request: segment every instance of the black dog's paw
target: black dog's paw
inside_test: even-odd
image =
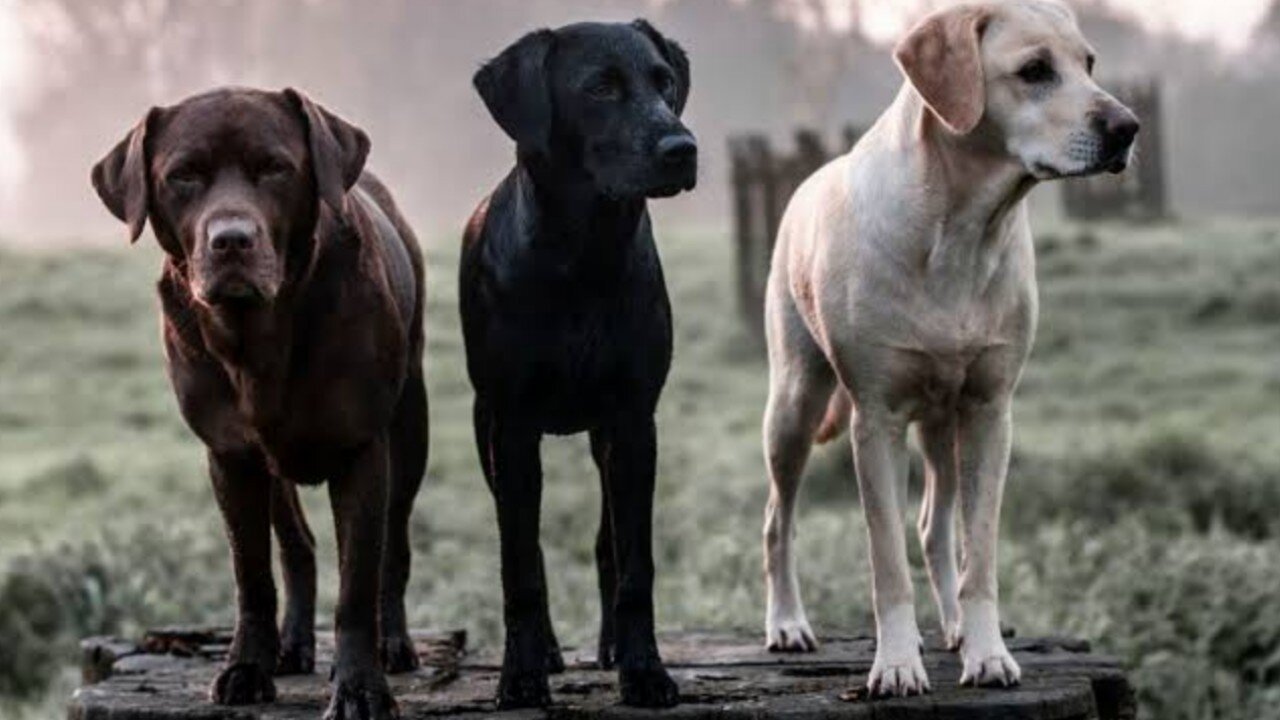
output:
[[[309,675],[315,672],[315,641],[313,637],[308,640],[291,641],[287,640],[283,642],[276,666],[276,676],[300,675]]]
[[[497,697],[497,705],[500,710],[524,708],[542,708],[551,704],[551,696],[548,678],[544,667],[539,671],[521,673],[504,671],[500,679]]]
[[[420,667],[420,662],[412,639],[407,635],[402,635],[395,637],[385,637],[381,640],[380,647],[381,658],[385,672],[391,674],[411,672]]]
[[[606,638],[602,636],[598,642],[597,659],[597,664],[598,668],[604,670],[613,669],[616,663],[615,648],[615,644],[611,638]]]
[[[335,682],[329,706],[324,716],[324,720],[398,720],[400,715],[398,706],[384,680],[379,677],[377,681],[362,682],[353,680]]]
[[[259,664],[250,662],[240,662],[226,666],[214,680],[209,693],[211,702],[222,705],[247,705],[273,702],[276,698],[276,691],[272,678]]]
[[[546,667],[548,675],[554,675],[564,673],[566,666],[562,652],[558,646],[552,646],[548,651],[546,659]]]
[[[667,708],[676,706],[679,702],[679,692],[676,684],[661,666],[620,671],[621,700],[624,705],[646,708]]]

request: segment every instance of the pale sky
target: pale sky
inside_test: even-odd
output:
[[[1152,32],[1178,34],[1192,39],[1213,42],[1228,52],[1243,50],[1247,45],[1251,34],[1267,13],[1271,0],[1077,0],[1077,4],[1100,3],[1134,18]],[[13,132],[11,115],[23,92],[22,84],[26,62],[15,0],[0,0],[0,205],[8,188],[22,176],[22,163]],[[860,0],[864,28],[873,40],[891,42],[924,12],[956,0]],[[848,0],[829,0],[836,7],[848,7]]]
[[[19,85],[25,60],[23,56],[14,0],[0,0],[0,205],[7,190],[22,175],[21,161],[11,123],[11,111],[20,91]]]

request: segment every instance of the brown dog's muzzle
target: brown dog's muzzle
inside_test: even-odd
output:
[[[236,304],[260,304],[272,302],[278,290],[279,282],[276,276],[276,256],[261,223],[246,214],[217,214],[206,222],[202,245],[196,253],[193,282],[198,296],[204,303],[213,306]]]

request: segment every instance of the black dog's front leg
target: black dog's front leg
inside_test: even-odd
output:
[[[378,613],[389,487],[389,444],[386,437],[379,436],[354,453],[347,466],[329,480],[329,490],[337,531],[340,583],[335,619],[336,647],[332,679],[332,697],[324,720],[389,720],[400,715],[380,666]]]
[[[497,700],[499,708],[543,707],[550,703],[548,672],[549,643],[545,580],[539,541],[540,506],[542,483],[539,449],[541,434],[536,428],[509,422],[503,417],[488,414],[478,402],[475,420],[477,440],[496,504],[501,546],[501,562],[506,640]]]
[[[234,453],[213,453],[209,453],[210,472],[215,495],[223,516],[230,545],[236,584],[237,612],[234,636],[225,666],[216,678],[210,690],[212,702],[227,705],[255,704],[274,701],[276,692],[272,678],[276,667],[279,639],[276,623],[277,600],[271,565],[271,516],[273,480],[261,455],[254,451]]]
[[[626,416],[610,424],[604,431],[606,466],[605,480],[611,517],[618,582],[614,607],[616,655],[623,704],[642,707],[670,707],[678,704],[678,688],[665,670],[658,652],[654,631],[653,591],[652,518],[656,465],[656,432],[652,414]]]
[[[615,664],[615,601],[618,581],[614,553],[614,542],[608,484],[608,443],[602,432],[593,430],[590,434],[591,452],[601,478],[601,514],[595,545],[595,553],[601,613],[597,650],[597,664],[600,669],[612,669]]]

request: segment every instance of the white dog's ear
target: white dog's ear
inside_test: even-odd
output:
[[[895,47],[894,57],[901,70],[935,115],[952,131],[959,134],[967,134],[977,126],[985,111],[985,89],[980,46],[981,37],[990,18],[991,10],[983,6],[961,5],[930,14],[915,26]]]

